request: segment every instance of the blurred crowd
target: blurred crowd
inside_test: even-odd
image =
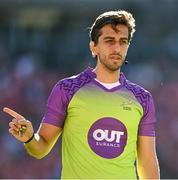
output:
[[[15,64],[6,67],[2,67],[0,82],[0,103],[1,111],[4,106],[9,107],[13,109],[23,115],[33,123],[36,132],[41,121],[43,113],[45,109],[46,101],[52,87],[57,81],[57,80],[62,78],[62,75],[46,70],[41,64],[39,68],[36,62],[39,62],[31,55],[24,55],[18,59]],[[57,143],[56,147],[49,156],[43,160],[36,160],[29,156],[23,148],[23,144],[14,139],[8,132],[8,124],[12,118],[9,116],[2,113],[2,110],[0,114],[1,119],[0,126],[0,145],[1,149],[0,153],[1,157],[0,164],[0,178],[52,178],[56,178],[60,176],[60,142]]]
[[[80,11],[76,10],[75,4],[65,5],[65,3],[61,3],[56,12],[56,7],[49,11],[50,6],[43,7],[41,12],[39,2],[37,11],[32,5],[30,10],[27,6],[10,10],[9,6],[6,11],[0,11],[0,109],[6,106],[11,108],[23,115],[33,123],[35,131],[37,131],[45,110],[47,99],[52,88],[60,79],[80,72],[89,65],[92,66],[94,62],[91,57],[88,46],[89,41],[87,28],[90,26],[96,16],[104,11],[119,7],[133,12],[136,18],[137,30],[130,47],[127,59],[130,63],[122,68],[128,79],[144,87],[152,93],[155,102],[157,121],[156,128],[157,140],[157,150],[161,171],[161,178],[178,178],[178,70],[178,53],[177,49],[178,45],[178,24],[175,23],[178,17],[177,2],[173,0],[169,1],[164,0],[160,1],[133,1],[112,1],[108,4],[105,0],[102,5],[93,1],[88,1],[87,7],[79,0]],[[21,144],[8,133],[8,127],[11,117],[0,111],[0,178],[32,178],[59,178],[61,166],[61,140],[59,140],[48,156],[41,160],[37,160],[29,156]],[[39,16],[38,23],[35,15]],[[158,4],[160,8],[156,8]]]

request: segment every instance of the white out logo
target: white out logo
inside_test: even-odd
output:
[[[102,157],[110,159],[118,157],[124,150],[125,146],[127,142],[127,130],[125,126],[120,120],[110,117],[105,117],[96,121],[90,128],[88,132],[88,143],[93,152]]]
[[[112,130],[110,134],[110,138],[109,135],[109,130],[96,129],[93,133],[93,138],[97,141],[101,141],[106,140],[107,142],[111,142],[116,141],[114,142],[119,143],[120,141],[121,135],[124,135],[124,132]]]

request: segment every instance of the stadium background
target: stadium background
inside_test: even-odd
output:
[[[161,178],[178,178],[178,69],[178,25],[177,21],[178,17],[178,5],[177,0],[69,0],[0,0],[0,108],[7,106],[22,114],[34,124],[36,131],[42,118],[47,98],[53,86],[59,79],[80,72],[89,65],[94,63],[91,57],[88,46],[89,41],[88,34],[88,28],[99,14],[105,11],[116,9],[126,9],[133,13],[136,19],[136,32],[132,41],[127,58],[129,64],[123,68],[128,78],[148,89],[154,96],[157,113],[157,149],[161,170]],[[8,125],[10,118],[1,111],[0,114],[0,178],[59,178],[60,174],[60,150],[59,152],[60,140],[55,146],[50,154],[42,160],[37,160],[27,155],[21,143],[8,134]]]

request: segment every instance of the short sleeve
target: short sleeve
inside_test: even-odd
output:
[[[149,94],[148,100],[146,106],[144,110],[144,114],[140,122],[138,131],[138,135],[141,136],[155,136],[155,127],[156,119],[155,112],[155,108],[152,96],[150,95]]]
[[[59,83],[55,85],[50,94],[48,99],[44,116],[42,122],[54,125],[58,127],[63,127],[65,118],[66,118],[67,105],[67,101],[64,93]]]

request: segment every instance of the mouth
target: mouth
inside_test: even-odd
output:
[[[122,59],[123,58],[119,55],[110,55],[109,58],[114,60],[115,61],[121,61]]]

